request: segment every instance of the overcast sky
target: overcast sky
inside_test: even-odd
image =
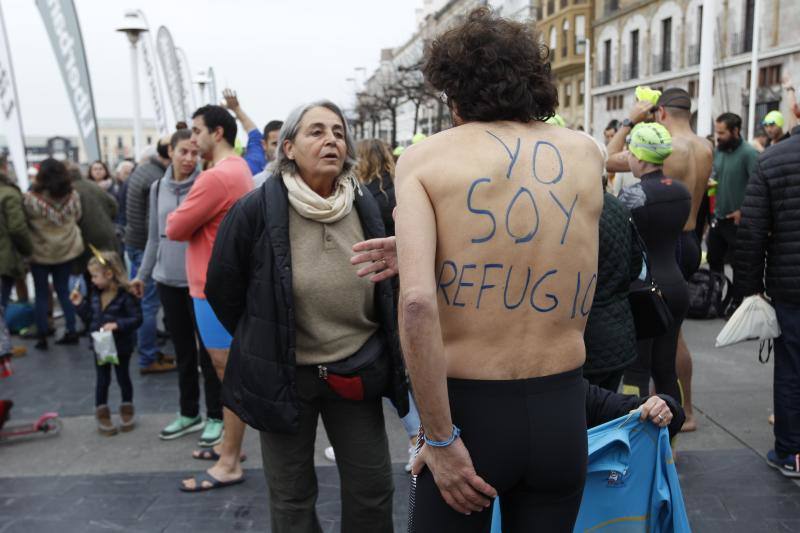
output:
[[[291,108],[301,103],[324,97],[347,107],[352,105],[354,88],[345,78],[364,76],[353,69],[365,66],[368,74],[377,66],[381,48],[395,47],[406,41],[415,31],[415,8],[422,4],[418,0],[75,0],[84,40],[98,118],[132,117],[132,97],[129,45],[125,35],[115,32],[126,9],[142,9],[154,34],[160,25],[168,26],[177,47],[185,49],[193,74],[213,65],[220,92],[227,84],[238,92],[242,106],[261,127],[270,119],[284,119]],[[61,77],[40,14],[33,0],[1,0],[19,94],[25,135],[78,134]],[[142,115],[152,117],[149,89],[140,66]]]

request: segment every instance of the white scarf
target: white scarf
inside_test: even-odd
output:
[[[283,172],[282,179],[288,191],[288,199],[290,204],[299,214],[305,218],[323,223],[333,223],[339,221],[349,214],[353,206],[355,190],[355,178],[350,174],[343,174],[336,178],[333,194],[327,198],[323,198],[311,189],[303,179],[296,175]]]

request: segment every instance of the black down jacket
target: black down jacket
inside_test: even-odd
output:
[[[257,430],[294,434],[298,429],[299,406],[296,387],[295,337],[296,333],[293,300],[291,247],[289,237],[289,208],[287,191],[280,177],[272,176],[263,185],[237,202],[225,217],[218,231],[207,273],[206,296],[220,322],[234,336],[223,384],[223,403],[237,414],[243,421]],[[400,416],[405,416],[409,409],[406,376],[398,339],[392,283],[386,279],[375,286],[375,306],[384,337],[390,340],[387,356],[390,357],[392,372],[390,389],[384,393],[394,404]],[[355,205],[367,240],[385,236],[378,207],[371,194],[359,192],[355,196]]]
[[[766,291],[771,298],[777,301],[796,305],[800,304],[800,126],[793,129],[791,137],[767,149],[759,158],[757,170],[749,181],[741,210],[742,216],[737,234],[735,272],[737,289],[744,296],[764,292],[764,275],[766,263]]]
[[[633,227],[630,221],[631,213],[619,200],[609,193],[605,193],[603,208],[599,224],[599,257],[596,290],[584,334],[586,350],[585,375],[613,371],[627,366],[637,357],[635,328],[628,297],[630,283],[638,277],[642,264],[642,253],[633,232]]]

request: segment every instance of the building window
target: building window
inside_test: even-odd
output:
[[[639,29],[630,32],[630,64],[629,79],[635,79],[639,77]]]
[[[560,0],[560,6],[562,9],[567,7],[568,5],[568,0]]]
[[[554,26],[550,28],[549,49],[550,47],[550,59],[554,61],[557,47],[557,31]]]
[[[782,71],[782,65],[778,64],[765,67],[759,68],[758,85],[760,87],[767,87],[777,85],[781,83]],[[750,70],[747,71],[746,88],[750,89]]]
[[[753,47],[753,28],[756,22],[754,17],[755,11],[755,0],[746,0],[745,4],[744,29],[744,36],[742,46],[742,53],[747,52],[751,52]]]
[[[564,86],[564,107],[569,107],[571,106],[572,94],[572,83],[570,82],[571,83],[566,83]]]
[[[604,42],[604,47],[603,70],[601,78],[601,85],[606,85],[610,84],[611,74],[611,40],[609,39]]]
[[[585,16],[581,15],[577,15],[575,19],[575,54],[585,54],[585,48],[586,44],[585,42],[586,38],[585,25]]]
[[[606,0],[605,5],[604,14],[609,15],[620,9],[619,8],[619,0]]]
[[[688,83],[688,87],[687,91],[689,94],[691,98],[696,98],[698,93],[698,84],[697,80],[690,80]]]
[[[579,82],[579,89],[578,102],[579,106],[584,104],[585,92],[585,80],[581,79]]]
[[[607,106],[606,111],[614,111],[623,109],[624,105],[624,99],[623,95],[615,95],[607,97]]]
[[[123,147],[123,138],[122,136],[118,136],[117,139],[117,147],[118,149],[122,149]]]
[[[569,19],[565,18],[562,25],[562,58],[566,58],[569,52],[568,51],[569,35],[568,37],[569,27]]]
[[[671,17],[662,20],[662,43],[661,50],[662,54],[661,59],[661,72],[671,71],[672,40],[672,21]]]
[[[107,149],[108,147],[108,138],[107,136],[103,136],[103,145],[104,149]]]
[[[547,15],[550,16],[554,14],[555,10],[555,0],[548,0],[547,5]]]
[[[146,143],[147,145],[151,145],[152,143],[152,138],[151,136],[147,136],[146,139]]]

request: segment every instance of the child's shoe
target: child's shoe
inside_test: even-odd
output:
[[[120,412],[121,424],[120,428],[122,432],[127,432],[133,430],[135,425],[135,418],[134,407],[132,403],[122,403],[120,406]]]
[[[96,408],[96,416],[99,433],[106,436],[111,436],[117,434],[117,427],[113,424],[110,411],[108,405],[101,405]]]

